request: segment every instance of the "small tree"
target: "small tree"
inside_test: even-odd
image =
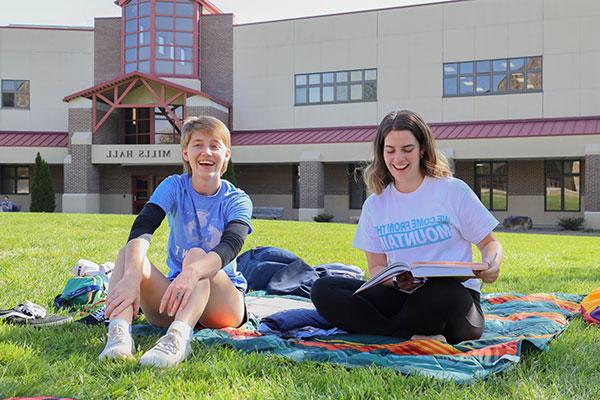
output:
[[[31,202],[30,211],[35,212],[55,212],[55,197],[52,180],[50,174],[49,167],[38,151],[35,161],[35,165],[33,169],[33,174],[31,186]]]
[[[227,169],[223,175],[222,176],[223,179],[227,180],[235,186],[236,186],[236,183],[235,174],[233,161],[230,159],[228,163]]]

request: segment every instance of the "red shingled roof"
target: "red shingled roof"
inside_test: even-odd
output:
[[[600,115],[591,117],[557,118],[517,120],[483,121],[466,122],[434,123],[430,124],[435,137],[439,140],[464,139],[506,138],[519,137],[560,136],[600,134]],[[237,146],[244,145],[306,144],[361,142],[368,142],[372,140],[378,126],[356,126],[354,127],[313,128],[245,131],[235,131],[232,136],[232,144]]]
[[[592,117],[564,118],[522,120],[437,123],[431,124],[434,135],[438,140],[525,137],[582,135],[600,134],[600,116]],[[244,131],[235,131],[232,136],[232,142],[233,146],[250,145],[303,144],[367,142],[373,140],[377,126],[356,126],[351,127],[317,128]],[[0,131],[0,147],[68,147],[68,132],[60,132]]]
[[[63,98],[63,102],[68,102],[78,97],[84,97],[90,99],[93,94],[100,93],[131,80],[138,78],[142,78],[188,94],[189,95],[196,95],[207,98],[214,102],[226,107],[230,107],[231,103],[222,100],[203,92],[154,76],[137,71],[134,71],[127,74],[118,76],[118,77],[95,85],[77,92],[68,95]]]
[[[17,131],[0,131],[0,147],[67,147],[68,143],[68,132],[39,132]]]

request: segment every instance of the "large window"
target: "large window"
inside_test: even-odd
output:
[[[444,63],[443,68],[443,93],[444,97],[522,93],[527,92],[538,92],[542,90],[542,57],[537,55],[532,57],[506,58],[500,59]]]
[[[2,104],[2,108],[7,108],[30,109],[30,80],[1,80]]]
[[[484,206],[490,210],[497,211],[506,211],[508,200],[507,194],[508,190],[507,167],[507,162],[501,161],[489,161],[481,162],[479,161],[475,163],[475,191]]]
[[[124,72],[128,73],[136,70],[142,72],[147,73],[151,73],[150,63],[151,55],[150,44],[151,46],[150,35],[150,29],[151,25],[150,18],[150,9],[151,3],[147,0],[132,0],[124,7],[124,42],[125,46],[124,55]]]
[[[126,108],[124,111],[124,140],[125,144],[151,144],[151,131],[150,108]]]
[[[581,182],[582,164],[580,160],[547,160],[545,163],[545,211],[580,211],[581,197]]]
[[[329,72],[309,73],[299,74],[295,75],[295,105],[307,105],[337,103],[360,102],[377,101],[377,69],[367,69],[365,70],[352,70]]]
[[[30,168],[27,166],[14,166],[6,165],[0,167],[1,194],[29,194],[30,176]]]
[[[367,192],[365,183],[363,179],[363,169],[357,164],[348,164],[349,198],[349,209],[361,209],[364,202],[367,196]]]
[[[160,1],[140,0],[131,0],[124,8],[124,73],[137,71],[165,76],[174,76],[197,77],[197,33],[198,9],[196,3],[186,0],[164,0]]]

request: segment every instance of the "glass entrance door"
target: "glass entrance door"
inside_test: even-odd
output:
[[[150,197],[152,190],[151,184],[152,180],[152,176],[133,176],[132,179],[132,189],[133,187],[132,196],[133,201],[132,212],[137,215],[142,209]]]

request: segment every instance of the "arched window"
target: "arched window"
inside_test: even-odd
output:
[[[123,69],[124,73],[135,71],[161,76],[184,77],[198,77],[198,25],[199,7],[197,3],[191,0],[131,0],[123,6]]]

